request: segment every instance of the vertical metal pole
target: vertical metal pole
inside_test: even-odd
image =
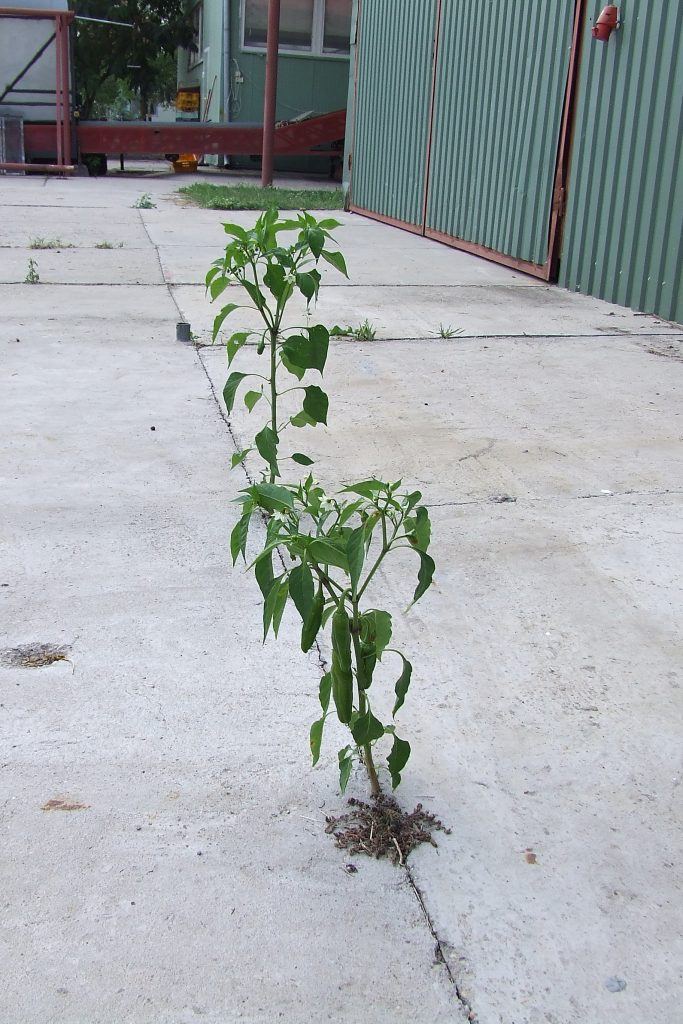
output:
[[[62,22],[59,14],[55,14],[55,67],[56,71],[55,88],[55,120],[56,136],[57,164],[61,166],[64,162],[63,155],[63,132],[62,123],[63,119],[62,86],[63,81],[61,65],[63,56],[62,43]]]
[[[60,14],[61,34],[61,70],[62,94],[64,164],[72,165],[71,140],[71,126],[70,121],[71,117],[70,96],[69,65],[69,33],[68,22],[64,16]]]
[[[279,38],[280,8],[280,0],[269,0],[268,11],[267,43],[265,77],[262,156],[262,171],[261,182],[263,188],[271,185],[273,180],[273,159],[278,68]]]

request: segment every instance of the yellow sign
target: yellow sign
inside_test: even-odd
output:
[[[177,90],[176,105],[176,110],[189,113],[199,114],[200,106],[200,87],[185,87]]]

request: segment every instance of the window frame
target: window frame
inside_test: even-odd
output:
[[[324,32],[325,0],[314,0],[311,42],[311,48],[307,49],[281,45],[279,50],[280,54],[293,57],[350,61],[350,54],[323,50]],[[265,55],[266,47],[245,44],[246,10],[246,0],[240,0],[240,13],[239,36],[241,52]]]
[[[193,49],[187,48],[187,70],[191,71],[203,63],[204,56],[203,49],[203,25],[204,7],[203,0],[198,0],[191,10],[191,14],[194,19],[195,12],[199,12],[197,31],[197,39],[198,45],[195,59],[193,61]]]

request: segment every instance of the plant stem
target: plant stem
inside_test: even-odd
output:
[[[367,700],[361,682],[363,677],[362,656],[359,639],[360,621],[358,602],[354,599],[351,629],[356,666],[356,678],[358,690],[358,706],[360,715],[364,715],[367,710]],[[371,743],[366,743],[362,745],[363,759],[370,782],[371,794],[376,797],[381,795],[381,787],[377,775],[372,754]]]
[[[277,328],[273,326],[269,328],[270,340],[270,382],[271,404],[271,428],[275,436],[277,436],[277,399],[278,395],[276,383],[277,365]],[[271,467],[269,480],[272,485],[275,481],[275,472],[273,467]]]

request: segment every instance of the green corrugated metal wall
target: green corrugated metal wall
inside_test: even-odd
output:
[[[432,54],[437,0],[362,0],[357,72],[357,102],[355,119],[352,180],[352,201],[354,205],[412,225],[422,225],[423,200],[431,85]]]
[[[683,137],[683,60],[681,49],[683,22],[683,0],[623,0],[619,7],[623,25],[606,44],[592,40],[589,25],[603,7],[603,0],[589,0],[580,71],[577,117],[569,179],[568,205],[560,271],[560,284],[683,323],[683,169],[680,162]]]
[[[565,0],[516,0],[502,3],[497,0],[445,0],[442,8],[433,120],[427,227],[541,266],[548,257],[549,222],[564,97],[571,51],[574,4]]]

